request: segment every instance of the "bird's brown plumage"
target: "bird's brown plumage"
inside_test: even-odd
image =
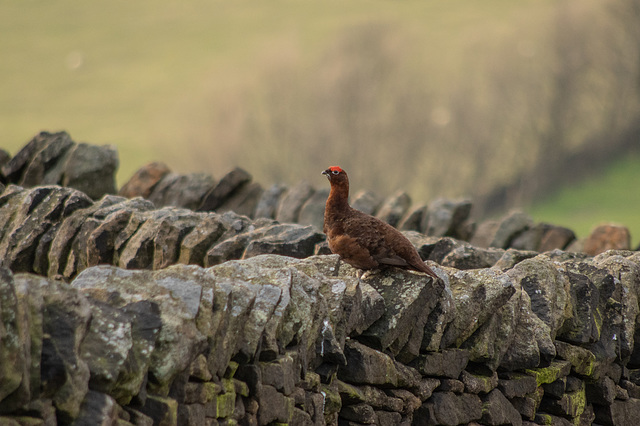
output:
[[[331,186],[330,194],[326,203],[323,229],[327,237],[329,247],[332,253],[340,255],[341,259],[358,269],[368,270],[391,266],[423,272],[437,279],[439,277],[423,262],[414,246],[403,234],[390,225],[374,217],[354,209],[348,204],[349,182],[346,172],[336,165],[321,172],[329,179]]]

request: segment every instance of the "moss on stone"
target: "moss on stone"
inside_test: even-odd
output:
[[[537,424],[548,425],[554,425],[554,421],[550,414],[543,413],[538,413],[537,412],[535,421]]]
[[[558,361],[554,361],[547,367],[531,369],[526,369],[525,373],[530,375],[536,378],[537,387],[543,384],[551,383],[559,378],[567,375],[563,371],[566,367],[566,363]]]
[[[569,400],[569,404],[571,411],[571,415],[575,418],[579,418],[583,413],[585,409],[587,404],[586,397],[586,393],[584,383],[582,388],[576,391],[567,394]]]
[[[250,392],[248,385],[244,382],[236,379],[233,379],[234,388],[236,393],[244,397],[248,397]]]
[[[216,396],[216,418],[224,418],[231,417],[235,409],[236,395],[233,379],[224,379],[220,382],[222,382],[223,393]]]
[[[365,402],[365,398],[362,393],[359,389],[352,385],[336,379],[334,382],[340,395],[343,400],[350,401]]]
[[[224,376],[225,379],[229,379],[233,378],[240,364],[234,361],[230,361],[225,371]]]

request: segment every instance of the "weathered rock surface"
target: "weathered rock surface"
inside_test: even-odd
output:
[[[149,200],[157,207],[172,206],[195,210],[199,207],[205,194],[215,185],[215,180],[209,175],[202,173],[198,173],[182,175],[171,173],[167,173],[152,187],[148,197],[141,194],[135,194],[135,196],[141,196]]]
[[[635,391],[640,382],[627,366],[635,349],[639,273],[638,256],[632,252],[609,252],[595,258],[567,257],[561,262],[550,260],[563,257],[556,253],[529,258],[504,271],[494,268],[467,270],[436,268],[442,280],[400,270],[376,273],[361,281],[353,268],[340,262],[338,256],[315,256],[299,259],[266,253],[204,269],[195,265],[174,265],[155,270],[127,270],[112,266],[88,266],[68,284],[33,275],[12,273],[5,269],[1,279],[3,334],[16,338],[1,340],[0,353],[4,364],[0,408],[9,418],[26,415],[43,419],[53,414],[61,423],[91,418],[115,421],[155,422],[173,424],[218,420],[249,421],[257,423],[302,421],[306,423],[344,421],[364,423],[412,421],[416,424],[519,424],[524,420],[548,418],[577,422],[596,416],[609,424],[622,424],[636,414]],[[136,201],[113,197],[72,212],[88,211],[94,221],[105,221],[122,205],[135,206]],[[198,213],[199,217],[220,219],[217,235],[229,232],[239,236],[251,223],[233,214]],[[138,216],[151,213],[172,217],[171,226],[179,230],[184,209],[137,210]],[[51,401],[40,408],[26,409],[36,401]],[[585,306],[580,308],[579,300],[592,300]],[[284,226],[271,222],[265,229]],[[14,198],[28,190],[16,190]]]
[[[597,255],[608,250],[630,250],[630,236],[629,231],[626,227],[612,224],[605,224],[599,226],[594,229],[584,243],[584,252],[592,256]]]
[[[171,172],[169,168],[166,164],[159,162],[154,162],[147,164],[135,172],[133,176],[120,188],[118,195],[128,198],[140,197],[147,198],[150,196],[154,188],[165,176]]]
[[[640,254],[626,250],[609,250],[594,256],[558,250],[574,237],[564,228],[533,224],[524,214],[511,214],[480,231],[490,247],[481,248],[452,237],[469,228],[467,202],[442,202],[406,211],[401,217],[409,238],[441,278],[400,270],[379,271],[363,278],[335,255],[313,255],[325,239],[316,227],[272,220],[279,214],[319,223],[325,193],[303,185],[287,191],[266,190],[234,171],[218,189],[217,212],[200,212],[173,206],[158,208],[149,200],[108,195],[96,200],[72,188],[49,185],[30,188],[10,184],[0,192],[0,424],[213,424],[476,424],[632,424],[640,415]],[[59,160],[77,149],[67,136],[42,134],[2,170],[31,183],[57,176]],[[140,177],[139,191],[153,193],[165,179],[187,194],[187,180],[157,168],[158,173]],[[431,233],[450,236],[437,237],[420,234],[432,223]],[[293,209],[287,212],[280,202],[286,198]],[[369,200],[372,213],[382,203]],[[167,191],[162,200],[178,200]],[[250,219],[261,209],[266,217]],[[247,216],[231,211],[246,209]]]

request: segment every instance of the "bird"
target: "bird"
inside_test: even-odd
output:
[[[332,166],[320,173],[328,178],[331,187],[325,208],[323,230],[327,237],[328,245],[331,252],[339,255],[342,260],[357,269],[364,271],[360,278],[364,278],[365,272],[378,270],[388,267],[394,267],[421,272],[426,274],[437,280],[438,276],[431,268],[424,263],[413,244],[398,230],[384,221],[353,208],[348,204],[349,188],[349,181],[347,173],[340,166]]]

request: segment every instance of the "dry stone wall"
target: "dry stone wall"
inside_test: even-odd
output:
[[[371,193],[356,200],[360,209],[387,212],[390,220],[416,224],[433,234],[406,230],[406,234],[441,279],[401,270],[384,271],[359,280],[356,271],[327,252],[323,236],[315,226],[275,221],[286,216],[285,203],[269,201],[264,193],[299,206],[297,216],[317,214],[317,209],[287,188],[275,187],[262,193],[254,207],[269,217],[241,215],[223,206],[249,206],[249,190],[239,199],[216,183],[204,192],[215,212],[153,205],[153,190],[144,190],[147,198],[106,195],[93,198],[74,188],[55,185],[18,186],[7,182],[0,196],[0,425],[194,425],[239,424],[342,425],[573,424],[634,425],[640,417],[640,253],[626,250],[610,250],[595,256],[561,250],[535,251],[529,243],[563,238],[562,229],[534,224],[517,212],[494,224],[480,226],[469,242],[450,236],[468,228],[468,203],[441,202],[446,208],[399,214],[389,201],[377,201]],[[159,166],[148,173],[148,182],[171,173]],[[185,191],[177,196],[164,191],[163,199],[197,200]],[[472,244],[481,237],[492,242],[489,248]],[[522,247],[514,249],[514,229]]]

